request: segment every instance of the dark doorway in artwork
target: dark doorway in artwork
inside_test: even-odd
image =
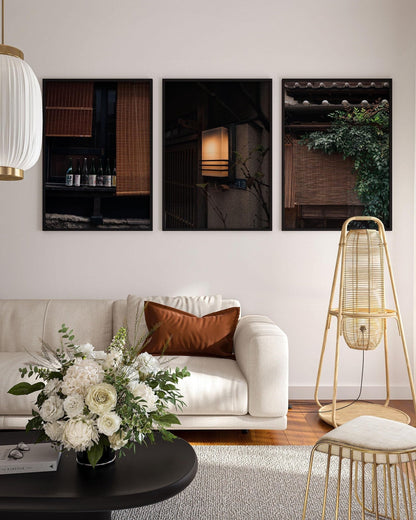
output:
[[[390,79],[337,80],[283,79],[282,84],[282,103],[283,121],[282,138],[283,174],[283,201],[282,224],[283,230],[313,230],[318,229],[339,230],[346,219],[352,216],[366,215],[381,218],[386,229],[391,229],[391,113],[392,85]]]
[[[270,79],[185,80],[179,79],[171,79],[163,81],[163,230],[270,230],[272,226],[271,121],[272,85]]]
[[[43,83],[44,115],[43,206],[43,230],[152,230],[152,207],[151,200],[152,178],[152,80],[65,80],[45,79]]]

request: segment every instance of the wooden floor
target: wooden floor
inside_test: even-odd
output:
[[[179,436],[185,439],[192,444],[204,444],[281,445],[312,445],[325,433],[332,428],[322,421],[317,414],[318,407],[314,401],[290,401],[291,408],[288,413],[288,425],[287,429],[282,431],[276,430],[251,430],[246,433],[234,430],[185,430],[174,432]],[[411,419],[411,425],[416,427],[416,416],[413,407],[412,401],[402,400],[390,401],[390,406],[397,408],[408,414]]]

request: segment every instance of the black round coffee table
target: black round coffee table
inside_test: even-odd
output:
[[[197,458],[192,446],[179,437],[172,442],[163,441],[158,433],[155,444],[137,446],[135,454],[132,449],[122,458],[117,457],[115,463],[95,470],[79,466],[76,462],[74,451],[62,454],[57,472],[45,472],[10,475],[0,475],[0,518],[4,520],[15,519],[72,520],[98,520],[111,519],[111,510],[134,508],[162,501],[180,492],[190,484],[197,472]],[[36,437],[32,432],[15,431],[11,432],[0,432],[0,444],[12,444],[22,441],[32,443]]]

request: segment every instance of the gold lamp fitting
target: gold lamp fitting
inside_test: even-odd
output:
[[[23,60],[24,58],[24,53],[19,49],[15,47],[3,44],[0,44],[0,54],[5,55],[7,55],[19,58]]]
[[[15,180],[23,180],[24,176],[24,170],[10,167],[0,166],[0,180],[14,181]]]

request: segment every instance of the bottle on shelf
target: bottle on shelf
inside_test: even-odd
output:
[[[102,159],[100,157],[99,164],[96,180],[96,185],[102,187],[104,184],[104,175],[102,163]]]
[[[117,183],[116,174],[116,168],[115,159],[114,161],[114,165],[112,175],[112,187],[116,187]]]
[[[81,182],[81,172],[80,159],[78,159],[77,162],[77,167],[74,173],[73,181],[73,185],[76,187],[79,187]]]
[[[88,186],[89,182],[89,173],[88,166],[87,157],[85,157],[83,163],[82,173],[81,180],[81,185],[86,186]]]
[[[104,174],[104,186],[107,187],[111,187],[112,185],[112,177],[111,173],[110,162],[109,158],[107,158],[106,166]]]
[[[72,162],[72,158],[71,156],[68,160],[68,165],[65,176],[65,185],[68,186],[73,186],[73,171]]]
[[[91,168],[89,174],[89,183],[88,183],[90,187],[95,187],[96,185],[96,177],[95,160],[96,159],[92,158]]]

